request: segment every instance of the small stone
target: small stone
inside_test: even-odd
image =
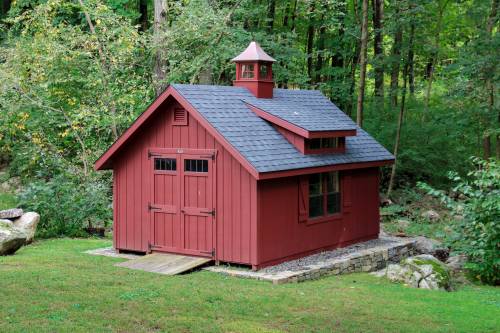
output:
[[[439,214],[435,211],[431,209],[426,211],[421,214],[421,217],[430,221],[436,221],[440,219],[441,218]]]
[[[402,219],[400,219],[395,222],[397,223],[399,228],[405,229],[409,227],[410,223],[410,221]]]

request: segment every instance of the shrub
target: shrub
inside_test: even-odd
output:
[[[66,174],[59,174],[47,181],[39,180],[34,181],[24,189],[20,196],[20,206],[28,210],[32,210],[40,213],[41,219],[37,229],[37,236],[42,238],[63,236],[78,237],[88,235],[83,229],[89,225],[96,226],[107,226],[112,217],[110,186],[103,181],[98,179],[83,180]]]
[[[420,187],[426,189],[428,193],[439,198],[457,215],[463,217],[454,222],[455,235],[448,241],[453,250],[467,254],[469,262],[466,266],[474,276],[486,283],[498,285],[500,281],[500,164],[494,160],[485,161],[474,157],[472,161],[475,166],[474,170],[468,173],[469,179],[464,179],[454,172],[449,172],[449,177],[456,185],[452,190],[455,194],[456,199],[451,198],[442,191],[435,190],[427,184],[419,183]]]

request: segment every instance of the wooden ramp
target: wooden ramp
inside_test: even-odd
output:
[[[164,253],[153,253],[139,258],[116,264],[117,267],[121,267],[168,275],[176,275],[185,272],[209,262],[213,260],[210,258],[206,258]]]

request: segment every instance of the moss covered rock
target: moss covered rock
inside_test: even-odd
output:
[[[451,281],[449,268],[443,263],[431,255],[422,254],[417,256],[411,257],[404,260],[399,264],[389,265],[386,269],[384,276],[385,276],[392,281],[404,283],[412,287],[417,288],[437,290],[451,290]]]

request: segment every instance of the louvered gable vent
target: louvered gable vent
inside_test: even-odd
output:
[[[175,108],[173,114],[173,125],[175,125],[186,126],[188,122],[188,118],[186,110],[183,108]]]

